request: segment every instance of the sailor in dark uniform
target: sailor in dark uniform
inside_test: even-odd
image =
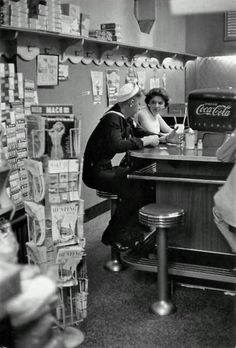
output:
[[[140,236],[140,230],[138,235],[137,229],[132,229],[132,225],[137,222],[138,210],[142,205],[142,191],[137,182],[126,179],[130,168],[123,164],[127,159],[129,150],[141,149],[145,146],[157,146],[159,142],[159,137],[149,132],[144,131],[135,127],[133,123],[133,117],[140,107],[141,97],[141,93],[137,84],[127,83],[120,89],[118,97],[118,103],[106,112],[94,130],[89,139],[84,154],[84,159],[83,180],[86,185],[91,188],[108,192],[119,195],[120,200],[116,212],[111,219],[108,226],[104,232],[102,238],[103,244],[116,246],[121,251],[133,246],[135,242]],[[125,159],[120,166],[112,166],[111,159],[118,153],[126,153]]]

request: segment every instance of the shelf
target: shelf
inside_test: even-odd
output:
[[[79,42],[81,46],[88,46],[95,45],[99,48],[100,54],[100,58],[108,51],[114,51],[112,50],[121,51],[129,51],[129,58],[133,58],[136,56],[146,56],[149,58],[156,58],[162,63],[167,58],[172,58],[180,61],[184,64],[189,60],[194,60],[198,57],[196,55],[180,52],[163,51],[155,48],[134,45],[130,45],[126,43],[111,41],[100,40],[95,38],[86,37],[75,35],[65,34],[53,32],[42,31],[25,28],[21,28],[6,26],[0,26],[1,31],[5,32],[5,40],[16,40],[20,34],[28,34],[34,37],[36,36],[41,37],[49,37],[58,39],[63,41],[64,48],[75,44]],[[166,61],[166,67],[170,66],[169,65],[169,60]],[[30,46],[31,42],[29,41],[28,45]],[[32,40],[32,46],[36,46],[34,45]]]

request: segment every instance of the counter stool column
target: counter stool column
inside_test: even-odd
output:
[[[124,267],[121,261],[120,254],[120,253],[116,248],[112,247],[111,248],[111,260],[107,261],[104,265],[104,268],[112,272],[120,272]],[[119,197],[116,195],[108,192],[97,190],[96,193],[98,197],[108,199],[110,203],[110,207],[111,217],[113,216],[116,210]]]
[[[151,226],[156,228],[157,252],[157,269],[158,273],[157,276],[158,300],[151,305],[151,309],[153,313],[157,314],[162,316],[171,314],[175,312],[176,308],[171,300],[169,295],[168,284],[168,229],[172,228],[184,223],[184,218],[185,214],[184,210],[169,206],[165,205],[149,204],[139,209],[139,220],[143,225]]]

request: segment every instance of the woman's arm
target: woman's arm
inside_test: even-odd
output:
[[[164,133],[169,133],[173,130],[172,129],[164,120],[161,115],[158,115],[160,126],[160,131]]]
[[[158,134],[155,130],[152,123],[150,122],[148,118],[147,111],[145,110],[140,110],[137,114],[136,118],[137,120],[138,125],[144,129],[144,130],[149,132],[153,134]]]

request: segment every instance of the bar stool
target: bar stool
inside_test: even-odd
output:
[[[120,253],[118,250],[113,247],[111,247],[111,260],[107,261],[104,266],[105,269],[110,271],[113,272],[120,272],[124,267],[121,262]],[[97,190],[96,193],[98,197],[108,199],[110,203],[110,206],[111,218],[115,212],[117,207],[117,203],[119,198],[116,194],[113,194],[108,192]]]
[[[168,285],[168,253],[167,255],[168,247],[168,229],[184,223],[184,218],[185,214],[184,210],[167,205],[148,204],[139,210],[139,219],[140,223],[148,226],[152,226],[156,228],[157,252],[157,259],[158,281],[157,285],[158,289],[158,300],[151,305],[151,309],[154,314],[157,314],[162,316],[171,314],[175,312],[176,308],[172,302],[169,296]]]

